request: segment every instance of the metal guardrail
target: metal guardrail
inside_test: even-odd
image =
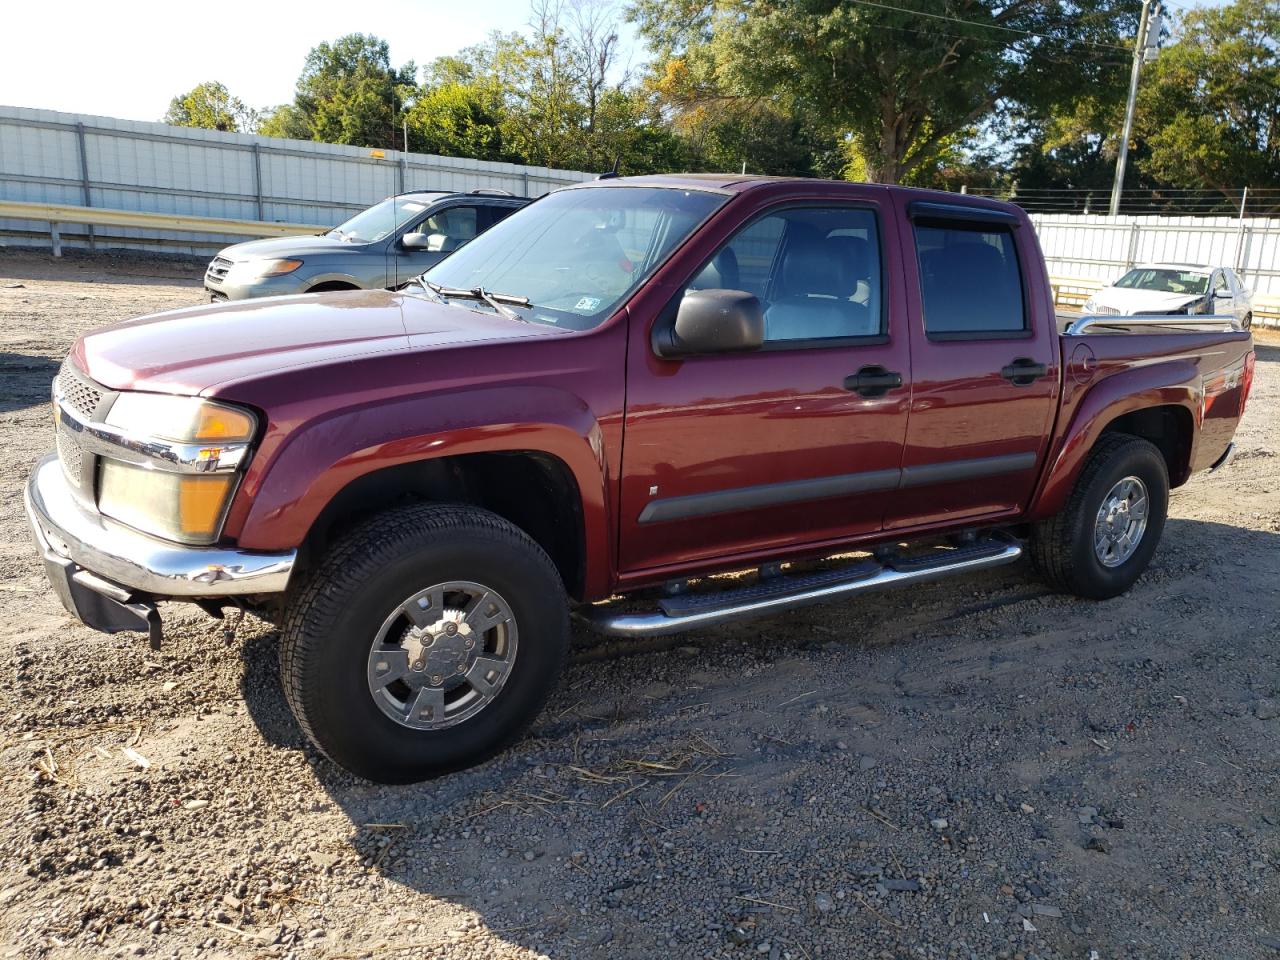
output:
[[[327,228],[311,224],[294,224],[144,212],[61,204],[8,201],[0,200],[0,219],[26,220],[49,223],[54,257],[62,256],[59,224],[82,224],[192,233],[202,233],[260,238],[319,234]]]

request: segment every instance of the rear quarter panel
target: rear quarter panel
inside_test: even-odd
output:
[[[1187,470],[1170,478],[1174,487],[1184,482],[1190,474],[1212,465],[1226,451],[1243,412],[1245,359],[1252,349],[1250,334],[1243,333],[1102,333],[1062,337],[1063,385],[1062,402],[1044,476],[1028,517],[1039,520],[1062,510],[1093,445],[1112,422],[1127,413],[1158,406],[1175,406],[1186,410],[1193,426]]]

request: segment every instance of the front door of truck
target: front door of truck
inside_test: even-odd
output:
[[[890,529],[1009,515],[1022,510],[1031,497],[1059,401],[1059,344],[1052,302],[1031,226],[1003,210],[906,199],[900,194],[897,200],[910,224],[902,245],[909,303],[913,391],[903,462],[902,488],[894,499],[885,524]]]
[[[877,531],[898,476],[910,391],[901,270],[890,269],[898,237],[879,189],[848,190],[848,202],[805,197],[802,187],[791,200],[748,207],[710,229],[683,258],[684,274],[653,285],[632,307],[621,496],[620,567],[624,576],[655,576],[665,567],[739,556],[743,562]],[[673,358],[657,357],[650,342],[654,324],[669,323],[686,288],[746,290],[760,299],[765,315],[766,346],[755,352]]]

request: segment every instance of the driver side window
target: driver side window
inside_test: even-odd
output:
[[[418,230],[431,238],[428,250],[449,253],[473,239],[478,233],[478,208],[471,206],[455,206],[438,211],[427,218]]]
[[[878,335],[883,331],[879,242],[875,214],[868,209],[799,207],[764,216],[744,227],[709,260],[688,285],[688,289],[726,289],[746,291],[760,299],[765,319],[765,342],[829,340]]]

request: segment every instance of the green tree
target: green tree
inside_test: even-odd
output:
[[[293,103],[272,112],[263,127],[263,132],[272,135],[304,136],[317,141],[389,148],[399,146],[399,133],[405,103],[416,91],[416,68],[412,62],[398,68],[391,67],[388,43],[372,35],[350,34],[334,41],[321,43],[310,51],[297,84]]]
[[[1227,197],[1238,197],[1241,186],[1280,186],[1280,12],[1277,0],[1240,0],[1226,7],[1193,9],[1183,14],[1173,42],[1147,70],[1140,89],[1137,135],[1148,153],[1140,162],[1144,173],[1179,187],[1219,190]]]
[[[191,90],[172,99],[162,122],[177,126],[204,128],[229,132],[246,131],[251,132],[257,126],[257,114],[240,100],[230,94],[227,88],[219,82],[210,81],[198,85]]]
[[[505,145],[503,129],[508,120],[501,90],[492,80],[452,80],[425,89],[415,100],[407,115],[411,149],[435,154],[495,161],[519,160]]]
[[[1133,0],[1078,0],[1063,4],[1018,0],[953,0],[937,5],[872,2],[868,0],[636,0],[630,12],[662,61],[680,60],[695,82],[692,88],[706,104],[767,103],[806,124],[812,141],[830,143],[837,153],[844,152],[867,179],[885,182],[909,181],[919,170],[936,170],[960,138],[998,110],[1017,106],[1033,114],[1085,87],[1100,65],[1123,54],[1117,34],[1131,33],[1138,4]]]

